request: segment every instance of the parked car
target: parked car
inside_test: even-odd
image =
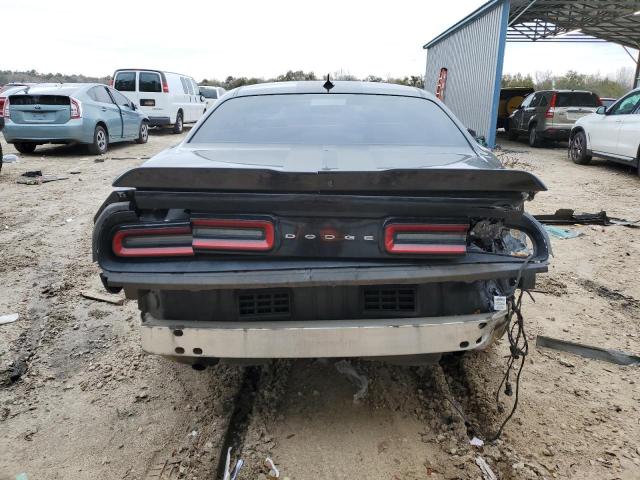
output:
[[[133,102],[139,105],[141,110],[148,115],[150,126],[163,127],[171,127],[174,133],[181,133],[185,123],[196,123],[205,111],[205,98],[200,95],[199,87],[192,77],[185,75],[157,70],[135,69],[118,69],[113,76],[113,86]]]
[[[113,293],[123,288],[128,298],[137,298],[142,314],[142,346],[145,351],[200,365],[222,358],[255,359],[286,357],[361,357],[428,356],[484,348],[505,331],[508,319],[506,301],[518,286],[532,288],[537,273],[547,271],[549,246],[545,230],[522,206],[546,186],[530,172],[505,169],[489,150],[479,146],[446,106],[422,89],[380,83],[312,81],[245,86],[224,97],[180,143],[114,180],[115,190],[96,213],[93,240],[93,257],[99,263],[104,286]]]
[[[38,145],[49,143],[59,144],[86,143],[90,152],[94,154],[101,154],[107,151],[109,143],[134,140],[138,143],[146,143],[148,138],[148,119],[131,101],[112,88],[101,84],[91,83],[83,84],[69,83],[53,85],[37,85],[20,89],[9,94],[4,103],[3,112],[5,122],[4,135],[7,142],[12,143],[20,153],[32,153]]]
[[[616,98],[601,97],[600,99],[603,107],[604,106],[607,107],[607,108],[614,104],[617,100]]]
[[[640,175],[640,87],[630,92],[610,107],[599,107],[594,114],[586,116],[577,121],[571,132],[569,147],[569,156],[576,164],[588,164],[594,156],[637,167]]]
[[[221,87],[207,86],[199,86],[200,93],[205,99],[206,110],[210,109],[218,100],[220,98],[226,93],[225,89]]]
[[[533,87],[506,87],[501,89],[499,103],[497,124],[497,128],[501,128],[508,129],[508,120],[510,115],[519,107],[526,96],[534,92]]]
[[[536,92],[527,96],[520,106],[509,116],[509,124],[508,135],[511,140],[515,140],[521,135],[527,134],[530,147],[540,147],[545,140],[564,141],[568,140],[573,124],[580,118],[593,112],[602,104],[599,98],[594,92],[571,90],[547,90]]]

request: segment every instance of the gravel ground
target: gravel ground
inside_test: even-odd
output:
[[[482,352],[419,369],[358,360],[349,363],[368,380],[367,394],[355,404],[353,396],[360,388],[337,370],[334,361],[312,360],[277,362],[252,371],[236,366],[220,365],[202,372],[140,352],[137,305],[126,300],[123,307],[82,298],[81,291],[101,289],[90,251],[92,216],[108,193],[113,177],[181,139],[181,135],[153,132],[147,145],[115,144],[104,157],[89,157],[81,148],[39,147],[34,155],[20,155],[19,163],[5,164],[0,175],[0,314],[20,313],[18,322],[0,326],[0,479],[13,479],[23,471],[31,479],[216,479],[222,446],[230,443],[246,462],[241,479],[268,478],[262,460],[270,455],[284,476],[293,479],[483,479],[475,459],[482,457],[499,478],[640,479],[640,400],[638,367],[621,367],[533,346],[539,334],[640,354],[640,228],[576,226],[582,236],[568,240],[552,240],[555,255],[549,274],[541,277],[532,301],[525,298],[524,312],[531,348],[523,378],[519,410],[499,441],[481,448],[469,446],[469,433],[488,438],[504,416],[494,401],[508,349],[505,340]],[[503,160],[514,166],[534,171],[550,188],[527,207],[534,213],[551,213],[560,207],[590,212],[605,210],[612,216],[639,220],[640,179],[629,169],[599,160],[587,167],[572,165],[563,146],[539,150],[501,139]],[[65,176],[66,180],[31,186],[15,183],[27,169]],[[5,154],[14,150],[3,143]]]

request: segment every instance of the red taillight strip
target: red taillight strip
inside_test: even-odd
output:
[[[462,255],[466,253],[466,241],[462,244],[399,244],[395,242],[395,237],[398,232],[420,232],[443,233],[466,233],[470,226],[462,224],[390,224],[385,227],[385,233],[384,238],[385,248],[388,253],[401,254],[412,254],[453,255]]]
[[[124,238],[131,236],[158,235],[176,235],[191,234],[191,227],[163,227],[161,228],[150,228],[121,230],[116,232],[112,241],[112,247],[113,251],[117,256],[124,257],[157,257],[180,256],[193,256],[194,252],[192,246],[147,247],[129,248],[125,247],[123,243]]]
[[[257,229],[261,229],[264,233],[264,239],[256,240],[234,239],[220,239],[198,238],[194,236],[193,243],[193,248],[197,249],[218,250],[234,250],[243,251],[247,250],[256,251],[267,251],[273,248],[275,241],[274,223],[264,220],[247,220],[225,219],[196,219],[192,221],[193,227],[208,227]]]

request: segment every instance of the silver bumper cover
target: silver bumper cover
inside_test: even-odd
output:
[[[143,350],[149,353],[174,357],[203,357],[248,359],[285,358],[370,357],[412,355],[451,352],[485,348],[503,333],[507,314],[506,310],[488,313],[439,317],[350,320],[248,322],[212,322],[159,320],[147,313],[144,317],[141,332]]]

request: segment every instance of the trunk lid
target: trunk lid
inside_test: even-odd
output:
[[[459,149],[394,146],[346,147],[324,146],[237,146],[217,146],[199,149],[179,147],[164,152],[139,167],[126,172],[114,181],[114,186],[144,189],[194,191],[292,192],[358,193],[401,195],[411,193],[474,191],[472,192],[535,192],[547,189],[537,177],[527,172],[503,169],[493,155],[478,155],[471,149],[461,154]]]
[[[19,124],[63,124],[69,121],[71,116],[70,97],[61,95],[17,95],[9,97],[10,107],[10,114],[12,122]]]

